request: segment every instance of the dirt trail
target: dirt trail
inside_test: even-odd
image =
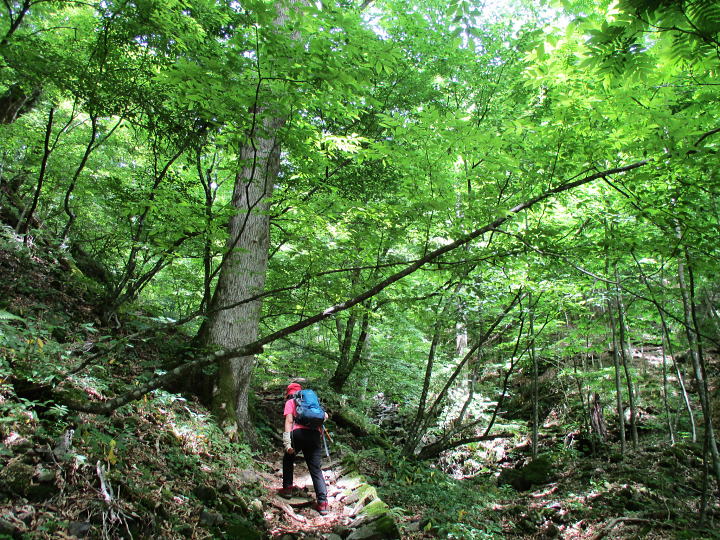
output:
[[[277,494],[282,486],[282,458],[277,459],[272,464],[274,474],[267,481],[266,487],[271,497],[272,508],[265,516],[270,526],[270,531],[273,538],[281,538],[287,533],[295,534],[294,538],[315,537],[324,537],[329,533],[347,527],[351,520],[352,509],[341,502],[345,499],[343,492],[351,486],[347,480],[340,477],[336,472],[339,463],[334,460],[324,460],[323,473],[327,484],[329,509],[328,515],[321,515],[313,508],[316,501],[311,479],[302,455],[296,457],[295,468],[295,485],[301,488],[300,492],[288,500]]]
[[[343,530],[351,521],[352,509],[342,502],[348,498],[342,494],[351,486],[348,480],[342,478],[342,472],[339,459],[323,455],[323,472],[327,486],[329,507],[327,515],[320,515],[314,508],[316,500],[311,478],[302,454],[295,457],[294,484],[301,488],[301,492],[289,499],[281,498],[278,493],[282,486],[282,461],[281,444],[278,440],[277,449],[265,456],[265,461],[272,473],[263,476],[264,486],[268,491],[272,507],[264,513],[273,539],[289,534],[294,538],[323,538],[334,530],[342,534]],[[268,419],[275,420],[279,431],[282,426],[282,408],[285,400],[277,396],[280,392],[270,392],[260,395],[260,406],[264,411]]]

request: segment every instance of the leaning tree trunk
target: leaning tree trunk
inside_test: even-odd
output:
[[[276,135],[283,123],[280,119],[269,118],[263,122],[262,133],[250,133],[252,144],[247,144],[242,150],[241,157],[245,165],[236,177],[233,198],[236,214],[230,219],[227,252],[213,297],[209,318],[201,331],[203,339],[207,344],[227,349],[233,349],[257,340],[261,305],[261,300],[243,301],[259,293],[264,287],[268,258],[269,236],[269,197],[279,171],[280,148]],[[248,394],[251,376],[255,363],[254,355],[228,358],[220,363],[212,397],[212,409],[224,429],[232,435],[237,433],[251,444],[256,440],[248,409]]]

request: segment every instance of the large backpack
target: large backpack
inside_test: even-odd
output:
[[[296,407],[295,422],[303,426],[314,428],[322,426],[325,420],[325,411],[319,401],[317,394],[311,389],[305,389],[299,391],[293,395]]]

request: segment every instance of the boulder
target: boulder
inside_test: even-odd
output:
[[[365,522],[357,528],[348,536],[346,540],[373,540],[396,539],[402,538],[395,522],[389,514],[385,513],[374,519]]]

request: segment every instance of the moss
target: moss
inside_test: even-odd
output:
[[[11,492],[24,496],[26,496],[31,485],[32,478],[34,474],[34,467],[25,463],[20,458],[14,458],[8,462],[4,469],[0,473],[0,479]]]
[[[358,500],[362,502],[368,500],[377,499],[378,497],[376,489],[372,486],[366,483],[363,483],[354,490],[358,497]]]
[[[240,517],[236,517],[226,522],[228,523],[224,526],[225,538],[240,538],[248,540],[260,540],[264,535],[250,522]]]
[[[362,509],[361,514],[367,516],[379,516],[386,513],[389,509],[387,505],[380,499],[377,498],[373,500]]]

